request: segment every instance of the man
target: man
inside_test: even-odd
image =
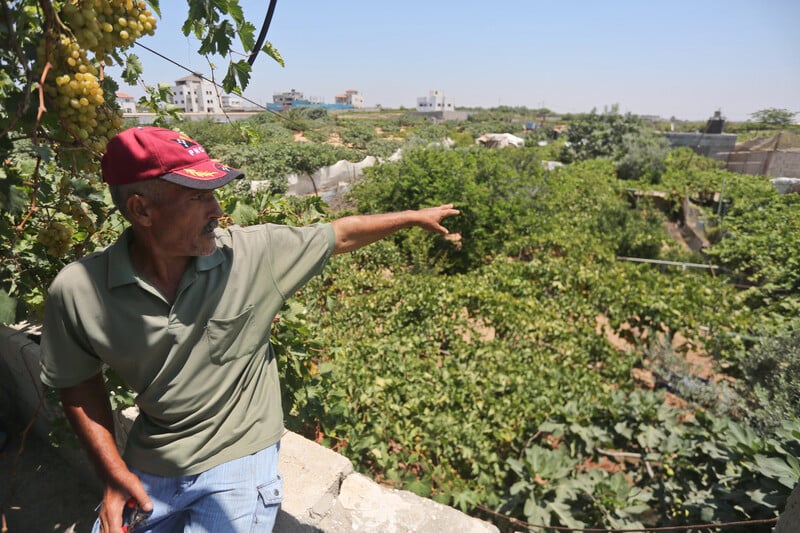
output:
[[[151,513],[146,531],[238,532],[271,530],[282,498],[282,483],[277,468],[279,441],[283,430],[277,367],[269,339],[272,320],[288,297],[322,269],[332,254],[355,250],[403,228],[415,226],[446,235],[441,219],[459,213],[451,205],[387,214],[345,217],[332,223],[296,228],[268,224],[248,227],[216,228],[223,213],[212,191],[243,174],[210,159],[200,144],[167,128],[139,127],[124,131],[109,141],[101,170],[116,206],[131,224],[113,246],[66,266],[53,282],[47,299],[42,344],[42,382],[59,390],[65,413],[94,463],[105,488],[95,531],[121,532],[123,508],[129,500]],[[115,446],[112,415],[101,371],[108,364],[136,391],[140,414],[129,435],[123,459]]]

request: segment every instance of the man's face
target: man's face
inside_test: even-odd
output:
[[[153,207],[151,233],[153,241],[165,255],[182,257],[208,255],[212,254],[216,248],[214,234],[218,219],[223,213],[212,190],[197,190],[165,182],[161,199]]]

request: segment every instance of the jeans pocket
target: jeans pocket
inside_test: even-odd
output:
[[[254,523],[254,531],[270,531],[276,519],[279,508],[283,498],[283,481],[282,477],[279,473],[276,478],[271,481],[257,487],[259,498]]]
[[[272,505],[281,504],[283,497],[283,481],[281,476],[280,474],[273,480],[257,487],[261,499],[264,505]]]

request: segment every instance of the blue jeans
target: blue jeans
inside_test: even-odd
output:
[[[130,533],[244,533],[272,531],[283,496],[282,478],[278,471],[278,458],[280,442],[257,453],[222,464],[200,474],[178,477],[163,477],[132,469],[133,473],[139,476],[154,505],[153,513],[147,521],[146,526],[138,526]],[[100,524],[97,519],[92,533],[100,533]]]

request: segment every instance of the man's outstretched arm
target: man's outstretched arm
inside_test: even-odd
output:
[[[447,234],[448,230],[440,224],[444,218],[460,214],[458,210],[453,208],[453,204],[446,204],[436,207],[391,213],[367,215],[354,215],[335,220],[332,224],[336,235],[335,254],[350,252],[379,240],[401,229],[411,227],[419,227],[427,231],[442,234]]]

